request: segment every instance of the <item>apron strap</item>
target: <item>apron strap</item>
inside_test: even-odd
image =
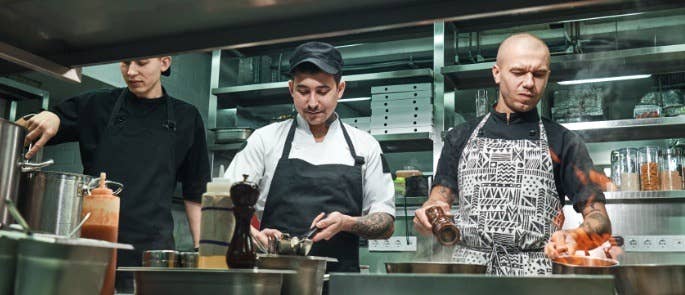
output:
[[[172,103],[171,98],[167,96],[165,106],[166,104],[167,116],[167,120],[163,121],[162,126],[166,128],[175,133],[176,129],[175,115],[174,115]],[[123,88],[122,92],[117,98],[114,105],[113,109],[108,121],[107,128],[111,128],[114,124],[114,120],[118,114],[123,104],[125,96],[129,92],[128,88]]]
[[[349,148],[351,155],[355,162],[355,166],[359,166],[364,165],[365,161],[363,157],[357,156],[356,152],[348,133],[341,120],[342,119],[338,119],[340,125],[346,142]],[[297,118],[298,117],[294,118],[291,126],[287,135],[282,154],[281,159],[287,159],[289,156],[297,124]]]
[[[494,273],[498,275],[506,274],[503,269],[504,266],[511,267],[510,257],[509,253],[505,247],[494,242],[489,259],[487,265],[487,269],[488,269],[487,273]],[[503,265],[501,261],[504,257],[507,261],[507,265]]]

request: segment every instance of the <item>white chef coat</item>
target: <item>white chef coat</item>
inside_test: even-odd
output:
[[[243,180],[243,174],[249,175],[248,180],[259,184],[260,195],[256,205],[257,215],[261,218],[267,198],[276,167],[283,152],[284,144],[293,119],[270,124],[254,131],[247,141],[247,145],[240,152],[235,155],[224,176],[234,182]],[[365,159],[365,163],[362,167],[363,177],[363,191],[362,214],[366,215],[370,213],[381,212],[395,216],[394,191],[394,186],[390,173],[384,173],[381,155],[382,151],[380,145],[376,139],[368,133],[345,124],[346,129],[357,154]],[[346,144],[339,120],[333,120],[323,141],[317,144],[307,122],[298,114],[296,118],[298,121],[289,157],[303,160],[314,165],[333,164],[354,165],[354,161]]]

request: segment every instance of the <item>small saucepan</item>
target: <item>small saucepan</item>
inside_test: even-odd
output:
[[[578,256],[570,255],[568,256],[562,256],[552,259],[552,269],[554,274],[578,274],[593,275],[612,274],[613,269],[619,265],[618,261],[613,259],[600,258],[587,256]]]

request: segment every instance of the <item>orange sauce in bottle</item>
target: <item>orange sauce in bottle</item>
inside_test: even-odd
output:
[[[109,241],[110,242],[117,242],[118,236],[119,213],[120,209],[120,201],[118,197],[114,195],[112,190],[106,187],[105,182],[106,174],[101,172],[99,186],[91,191],[91,195],[85,196],[83,202],[82,217],[91,212],[90,217],[83,226],[81,232],[81,236],[86,238]],[[101,295],[110,295],[114,294],[116,263],[116,249],[112,249],[112,256],[107,269],[103,286],[101,291]]]

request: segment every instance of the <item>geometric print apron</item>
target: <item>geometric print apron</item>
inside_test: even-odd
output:
[[[552,233],[560,229],[563,222],[563,212],[554,181],[553,166],[546,133],[541,119],[539,123],[540,140],[508,140],[479,137],[480,131],[491,115],[487,114],[471,135],[460,157],[458,178],[459,188],[459,207],[455,221],[462,235],[460,244],[456,246],[453,256],[454,262],[487,265],[489,274],[522,276],[551,274],[551,262],[542,251]]]

